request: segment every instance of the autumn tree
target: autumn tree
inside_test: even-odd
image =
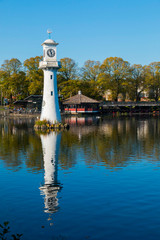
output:
[[[102,90],[97,81],[98,79],[98,77],[101,71],[101,63],[98,61],[87,60],[84,64],[84,65],[80,70],[80,75],[81,85],[80,89],[84,95],[86,95],[92,98],[101,99],[103,94],[101,90]]]
[[[93,98],[97,100],[102,100],[103,97],[102,90],[98,84],[97,82],[91,81],[92,82],[86,81],[81,81],[79,89],[83,94],[91,98]]]
[[[24,71],[22,71],[22,64],[18,59],[14,58],[10,59],[12,60],[5,60],[1,67],[0,74],[0,85],[2,89],[4,97],[10,98],[10,102],[14,101],[13,100],[13,96],[17,99],[22,98],[26,96],[27,92],[26,80]]]
[[[149,63],[148,70],[148,81],[150,82],[148,82],[151,98],[154,98],[155,101],[159,101],[158,100],[160,96],[160,62],[154,62],[150,64]]]
[[[102,99],[102,97],[95,83],[95,85],[94,85],[87,81],[77,80],[70,80],[63,83],[63,87],[61,91],[61,96],[62,94],[64,99],[68,98],[77,94],[80,89],[82,93],[83,94],[89,97],[97,99]]]
[[[1,92],[0,90],[1,100],[2,101],[3,101],[2,98],[3,99],[7,92],[9,86],[8,75],[5,71],[1,70],[0,71],[0,88]],[[2,105],[2,102],[1,103]]]
[[[146,72],[146,68],[139,64],[133,64],[130,69],[130,73],[128,79],[124,84],[126,88],[126,92],[128,93],[130,99],[133,100],[140,101],[141,94],[147,89]]]
[[[13,74],[13,73],[17,73],[16,74],[20,71],[22,70],[22,63],[20,62],[21,61],[15,58],[10,59],[12,60],[5,60],[3,64],[1,66],[1,70],[7,73],[9,76]]]
[[[26,80],[26,76],[25,72],[21,71],[18,73],[16,73],[12,74],[11,78],[10,79],[10,83],[13,90],[14,88],[14,98],[15,96],[17,101],[18,100],[23,99],[28,96],[28,81]]]
[[[93,82],[97,81],[98,75],[100,74],[101,70],[100,66],[101,66],[100,62],[98,61],[93,61],[89,60],[85,62],[83,67],[81,69],[81,79],[84,81],[91,81],[89,82],[95,81]]]
[[[129,62],[125,61],[121,58],[115,57],[111,57],[105,59],[101,66],[102,73],[99,74],[98,79],[98,84],[105,90],[111,90],[113,99],[117,102],[118,98],[119,93],[124,93],[124,84],[128,79],[130,69],[130,65]]]
[[[75,80],[77,76],[77,65],[75,61],[73,59],[69,58],[62,58],[61,60],[60,58],[61,67],[58,72],[58,77],[60,81],[62,81]]]
[[[73,59],[69,58],[62,58],[64,59],[60,59],[61,65],[61,67],[58,72],[57,76],[57,80],[58,90],[60,91],[64,98],[66,98],[70,96],[75,93],[76,90],[78,85],[78,82],[76,82],[78,79],[78,68],[76,63]]]
[[[35,56],[37,57],[32,57],[24,61],[24,65],[26,74],[26,79],[28,83],[28,90],[29,94],[33,94],[37,95],[42,94],[43,84],[43,72],[40,68],[39,70],[39,63],[42,59],[42,56]]]

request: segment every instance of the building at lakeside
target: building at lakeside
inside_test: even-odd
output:
[[[80,113],[95,113],[99,112],[99,106],[100,102],[98,102],[98,101],[88,97],[82,94],[80,90],[78,93],[78,94],[67,99],[62,102],[63,108],[65,113],[77,114]]]
[[[41,111],[42,103],[42,95],[31,95],[27,97],[22,100],[18,100],[14,102],[14,106],[17,108],[23,108],[27,110],[37,110],[39,112]]]

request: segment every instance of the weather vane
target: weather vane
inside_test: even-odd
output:
[[[48,36],[49,34],[49,39],[51,39],[51,35],[52,31],[51,30],[47,30]]]

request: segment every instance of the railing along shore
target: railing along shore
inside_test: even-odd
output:
[[[132,107],[136,106],[139,107],[143,107],[143,106],[147,107],[154,106],[152,107],[157,106],[159,106],[160,108],[160,102],[113,102],[109,101],[107,102],[101,103],[100,105],[104,107],[128,107],[132,106]]]

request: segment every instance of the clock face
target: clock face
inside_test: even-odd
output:
[[[47,51],[47,55],[50,57],[54,57],[55,56],[55,52],[54,49],[48,49]]]

